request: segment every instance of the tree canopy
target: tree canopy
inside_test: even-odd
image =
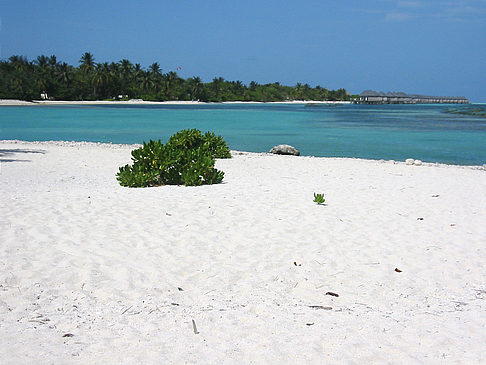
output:
[[[200,77],[194,76],[184,80],[174,71],[164,72],[156,61],[146,69],[137,64],[132,64],[129,60],[123,59],[118,62],[97,62],[92,53],[86,52],[81,56],[77,67],[58,61],[56,56],[39,55],[34,61],[29,61],[26,57],[14,55],[7,60],[0,61],[0,99],[38,100],[42,93],[55,100],[89,100],[126,99],[141,99],[149,101],[197,100],[208,102],[239,101],[259,101],[263,102],[297,100],[321,101],[330,100],[349,100],[350,96],[345,89],[331,90],[320,86],[312,87],[307,84],[298,83],[294,86],[285,86],[277,83],[260,84],[254,81],[246,85],[240,81],[228,81],[221,77],[215,77],[211,82],[203,83]]]

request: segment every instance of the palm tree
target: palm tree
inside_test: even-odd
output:
[[[94,70],[96,65],[95,60],[95,59],[91,53],[87,52],[85,52],[80,59],[80,67],[83,71],[86,74],[90,73]]]
[[[176,72],[171,71],[167,73],[166,73],[164,79],[165,77],[165,93],[167,97],[168,97],[171,101],[174,96],[174,92],[175,86],[179,78]]]
[[[199,95],[202,85],[203,87],[202,80],[198,77],[194,76],[187,81],[189,81],[190,91],[190,95],[192,100],[197,99],[195,100],[199,100]]]
[[[49,59],[46,55],[41,55],[37,57],[37,58],[34,62],[37,66],[35,69],[35,82],[39,90],[43,93],[47,91],[48,87],[48,77],[49,77],[48,73]]]
[[[303,86],[299,81],[295,86],[295,93],[294,98],[298,100],[302,100],[304,99],[303,90]]]
[[[150,71],[152,75],[158,76],[162,74],[162,69],[161,71],[160,66],[156,61],[149,66],[149,71]]]
[[[56,66],[57,64],[57,57],[55,55],[51,55],[48,59],[49,66]]]
[[[59,80],[69,86],[70,83],[72,78],[71,71],[71,66],[64,62],[59,64],[59,66],[57,70],[57,75]]]
[[[232,83],[233,85],[234,92],[238,95],[242,95],[245,88],[245,86],[242,82],[242,81],[239,80]]]
[[[156,94],[160,91],[161,87],[162,79],[162,69],[161,71],[160,66],[156,61],[149,66],[149,71],[152,82],[153,90],[154,88],[154,93]]]
[[[110,67],[107,62],[103,62],[105,63],[98,64],[96,68],[96,71],[94,79],[94,83],[98,88],[101,98],[105,98],[109,95],[107,94],[109,83],[110,85],[111,77]],[[96,89],[95,91],[95,98],[96,96]]]
[[[94,79],[95,79],[95,68],[96,66],[95,59],[91,53],[85,52],[81,57],[79,61],[80,63],[80,69],[83,73],[85,77],[85,81],[87,85],[89,85],[92,89],[92,97],[96,99],[96,87]]]
[[[306,99],[308,99],[309,92],[311,89],[310,85],[306,83],[307,84],[304,84],[302,88],[303,97],[304,101]]]
[[[144,71],[139,63],[136,63],[133,68],[133,76],[131,81],[130,88],[131,89],[133,94],[137,96],[141,96],[140,95],[141,90],[143,93],[143,85]]]
[[[132,63],[128,60],[126,59],[122,59],[119,63],[119,64],[121,71],[121,78],[122,88],[124,93],[128,93],[129,86],[130,84],[133,80],[133,73],[134,67]]]
[[[217,78],[214,78],[212,82],[212,87],[216,95],[216,99],[217,101],[221,101],[222,91],[223,84],[225,80],[221,77]]]
[[[153,86],[153,80],[150,72],[141,70],[141,82],[142,90],[145,92],[149,92]]]
[[[37,58],[34,62],[36,63],[38,67],[42,68],[46,68],[48,64],[49,61],[47,56],[43,55],[41,55],[37,57]]]
[[[9,57],[9,60],[12,65],[16,71],[22,71],[26,69],[29,64],[29,62],[27,58],[23,56],[14,55],[14,56]]]
[[[13,90],[15,97],[24,100],[32,99],[34,96],[33,85],[35,84],[34,65],[28,61],[26,57],[14,55],[9,58],[10,64],[13,70],[12,76],[10,80],[11,88]]]
[[[127,59],[123,59],[119,62],[120,68],[121,66],[121,71],[124,75],[128,75],[132,73],[133,69],[133,64]]]

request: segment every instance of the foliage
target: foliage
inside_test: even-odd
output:
[[[78,68],[57,60],[56,56],[41,55],[33,62],[22,56],[13,56],[5,61],[0,61],[0,98],[11,99],[34,100],[39,99],[41,93],[47,93],[50,98],[60,100],[90,100],[119,99],[124,100],[132,98],[155,101],[178,100],[197,100],[209,102],[236,101],[259,101],[263,102],[295,100],[351,100],[345,89],[329,90],[320,86],[312,87],[307,84],[298,83],[294,86],[284,86],[277,82],[262,85],[252,81],[248,86],[239,81],[228,81],[221,77],[214,78],[211,82],[205,83],[198,77],[183,79],[175,72],[171,71],[164,73],[157,62],[152,63],[146,70],[138,64],[132,64],[128,59],[123,59],[118,62],[97,62],[92,53],[86,52],[81,56]]]
[[[204,135],[205,144],[206,144],[212,156],[216,158],[231,158],[231,154],[229,149],[226,143],[221,136],[217,136],[212,132],[207,131]]]
[[[314,193],[314,202],[321,205],[322,203],[323,205],[325,201],[324,194],[319,194]]]
[[[186,149],[196,149],[203,146],[208,150],[213,158],[231,158],[231,153],[226,143],[221,136],[217,136],[212,132],[207,132],[203,135],[198,129],[189,129],[187,130],[183,130],[178,132],[169,138],[168,143],[177,148]]]
[[[143,187],[165,185],[179,185],[194,186],[219,183],[223,180],[224,173],[214,168],[215,158],[230,158],[231,155],[225,141],[220,136],[216,136],[211,131],[203,135],[200,130],[192,129],[190,130],[183,130],[173,135],[165,145],[159,140],[144,142],[142,147],[132,151],[133,165],[126,165],[120,168],[117,177],[120,185],[130,187]]]

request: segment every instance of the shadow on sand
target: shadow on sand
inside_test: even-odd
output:
[[[0,162],[29,162],[32,160],[13,158],[11,157],[20,157],[17,155],[22,154],[45,154],[46,152],[45,150],[35,149],[24,149],[18,148],[20,149],[0,149]],[[4,157],[8,157],[9,158],[4,158]]]

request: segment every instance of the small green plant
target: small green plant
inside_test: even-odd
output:
[[[130,187],[142,187],[166,185],[179,185],[194,186],[220,183],[223,179],[225,173],[214,168],[216,158],[231,158],[229,149],[222,137],[216,136],[211,131],[203,135],[199,130],[192,129],[190,130],[183,130],[173,135],[165,145],[159,140],[144,142],[142,147],[132,151],[133,165],[127,165],[120,167],[117,177],[120,185]]]
[[[325,203],[325,199],[323,194],[314,193],[314,202],[321,205]]]

